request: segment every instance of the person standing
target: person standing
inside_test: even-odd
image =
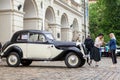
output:
[[[113,64],[112,66],[113,66],[114,68],[117,63],[117,59],[115,54],[116,46],[116,39],[114,33],[111,33],[109,34],[110,38],[110,42],[108,43],[110,52],[111,54],[111,56]]]
[[[87,38],[86,38],[84,43],[87,50],[87,54],[85,55],[90,55],[91,56],[92,49],[94,46],[94,42],[91,38],[89,34]],[[87,62],[90,66],[89,58],[87,56]]]
[[[84,43],[86,48],[87,48],[87,54],[89,54],[90,53],[92,48],[93,48],[94,44],[94,42],[88,34],[88,37],[86,38]]]
[[[104,38],[103,40],[104,35],[103,34],[99,34],[97,38],[95,40],[93,51],[91,57],[91,61],[93,59],[94,60],[96,64],[95,63],[95,67],[98,67],[98,63],[101,59],[101,55],[100,48],[104,43]]]

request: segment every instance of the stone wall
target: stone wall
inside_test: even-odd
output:
[[[13,33],[19,30],[26,29],[34,29],[43,30],[47,30],[53,33],[53,34],[57,40],[70,41],[72,41],[73,36],[73,32],[76,31],[80,33],[84,33],[82,32],[84,28],[83,24],[82,20],[83,21],[84,14],[82,10],[82,6],[80,4],[73,2],[75,1],[67,0],[1,0],[0,5],[0,41],[3,43],[9,40],[10,40],[11,37]],[[83,38],[84,34],[80,34],[80,36],[79,36],[81,40],[79,41],[82,41],[82,36]]]

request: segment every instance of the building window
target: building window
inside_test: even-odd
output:
[[[60,33],[57,33],[57,38],[60,38]]]

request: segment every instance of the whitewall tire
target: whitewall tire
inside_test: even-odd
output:
[[[20,58],[18,54],[19,53],[13,52],[11,52],[8,56],[6,60],[7,60],[7,62],[8,66],[13,67],[18,67],[20,64]]]
[[[72,68],[76,68],[80,66],[81,61],[79,56],[74,52],[69,52],[71,53],[68,53],[65,59],[65,64],[68,66],[66,67]]]

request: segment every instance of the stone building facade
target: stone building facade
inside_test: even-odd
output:
[[[85,32],[88,31],[88,27],[87,29],[84,28],[84,8],[82,4],[82,2],[78,3],[73,0],[0,0],[0,41],[3,43],[9,40],[10,40],[11,37],[13,33],[19,30],[28,29],[46,30],[51,32],[57,40],[70,41],[78,41],[76,40],[82,41],[84,40]]]

